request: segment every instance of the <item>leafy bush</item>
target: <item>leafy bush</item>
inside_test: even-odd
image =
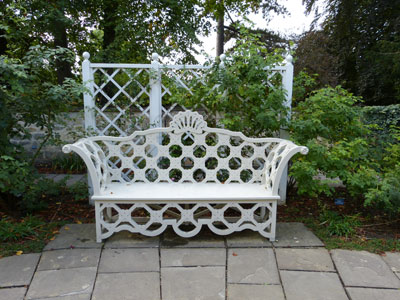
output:
[[[383,157],[381,165],[381,175],[373,187],[369,188],[366,194],[366,205],[375,206],[386,211],[391,216],[395,216],[396,214],[400,214],[400,128],[392,127],[389,138],[395,142],[391,143],[388,142],[383,152]]]
[[[290,170],[290,175],[294,177],[298,184],[298,190],[299,194],[317,195],[321,193],[332,194],[333,188],[329,186],[327,181],[321,181],[316,177],[323,174],[326,178],[339,178],[347,187],[352,195],[359,195],[368,188],[372,186],[376,178],[375,164],[370,160],[368,139],[364,138],[369,134],[370,130],[362,121],[362,114],[360,108],[355,105],[362,100],[340,87],[332,88],[328,87],[314,92],[311,96],[295,108],[291,125],[292,139],[299,144],[307,146],[310,150],[308,155],[295,160]]]
[[[85,172],[86,168],[86,166],[82,159],[76,154],[74,153],[69,153],[71,154],[66,154],[53,159],[52,164],[52,169],[55,170],[62,170],[67,173],[81,172]]]
[[[49,198],[54,197],[66,192],[66,178],[58,182],[48,179],[40,177],[32,167],[25,160],[18,160],[10,156],[2,155],[0,159],[0,204],[3,204],[9,210],[18,210],[24,213],[30,213],[43,208],[47,207]]]
[[[344,216],[334,211],[329,210],[325,207],[323,207],[320,217],[321,225],[325,225],[327,228],[327,230],[331,236],[339,236],[350,237],[356,233],[356,228],[362,224],[358,219],[359,215],[349,216]]]
[[[2,121],[0,125],[0,154],[12,153],[15,146],[11,143],[11,139],[16,138],[28,138],[30,134],[26,129],[29,125],[35,125],[45,132],[43,139],[31,161],[32,165],[43,146],[47,143],[55,143],[59,141],[59,137],[54,130],[56,124],[62,122],[60,115],[68,111],[73,101],[80,101],[80,96],[83,91],[83,86],[71,78],[67,78],[62,84],[58,84],[55,72],[57,62],[62,61],[73,63],[76,58],[70,50],[62,48],[52,49],[48,49],[42,46],[32,46],[25,56],[21,61],[4,56],[0,56],[0,104]]]
[[[18,160],[10,156],[2,155],[0,158],[0,193],[3,199],[8,199],[11,197],[19,197],[26,190],[33,178],[32,174],[32,170],[27,162],[25,161]]]
[[[78,201],[81,200],[87,200],[89,196],[88,187],[86,181],[80,181],[68,187],[67,191],[70,195],[74,197],[74,200]]]
[[[400,126],[400,104],[394,104],[396,105],[380,106],[367,106],[362,108],[363,112],[364,120],[366,124],[377,124],[373,131],[380,135],[382,138],[382,135],[389,137],[391,136],[391,128],[394,126]]]
[[[245,38],[238,40],[234,48],[226,54],[226,59],[220,64],[214,64],[206,74],[205,79],[192,79],[193,94],[178,86],[172,92],[173,100],[187,107],[205,107],[210,115],[218,116],[218,121],[226,128],[242,132],[249,136],[264,136],[273,134],[286,124],[287,109],[284,105],[285,93],[282,87],[279,73],[268,80],[274,87],[269,87],[266,80],[271,73],[270,68],[275,64],[284,61],[280,53],[268,53],[259,41],[259,36],[246,31],[244,27],[238,27]]]
[[[59,62],[75,63],[75,56],[70,50],[62,48],[50,49],[40,46],[32,46],[22,60],[12,59],[6,56],[0,56],[0,164],[0,189],[2,204],[8,209],[14,210],[20,207],[25,213],[45,206],[46,195],[55,194],[54,184],[38,178],[33,167],[35,160],[38,156],[43,146],[49,143],[55,144],[60,141],[55,129],[56,124],[62,124],[62,114],[68,111],[72,103],[81,101],[82,85],[71,78],[67,78],[62,84],[58,84],[55,70]],[[36,152],[29,159],[24,153],[23,148],[16,145],[11,140],[30,138],[30,133],[25,129],[31,125],[34,125],[42,130],[45,134]]]

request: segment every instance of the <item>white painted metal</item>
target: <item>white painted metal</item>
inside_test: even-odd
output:
[[[170,224],[178,234],[185,237],[194,236],[203,225],[208,225],[213,232],[220,234],[227,234],[245,229],[252,229],[273,240],[275,236],[276,206],[280,179],[290,158],[297,153],[307,154],[308,149],[297,145],[287,140],[276,138],[249,138],[238,132],[215,128],[209,128],[201,115],[195,112],[187,111],[176,114],[167,128],[154,128],[143,131],[137,131],[126,137],[99,136],[82,139],[74,144],[63,146],[64,153],[74,151],[82,157],[86,164],[93,184],[94,192],[92,198],[96,204],[97,237],[99,242],[113,233],[124,230],[150,235],[159,234]],[[240,220],[235,223],[228,223],[225,212],[233,209],[240,211]],[[151,219],[145,224],[138,224],[132,218],[139,209]],[[184,224],[191,224],[194,229],[186,233],[179,227]],[[218,221],[226,227],[222,230],[216,227]],[[155,232],[149,225],[161,224]],[[205,212],[205,217],[198,217],[200,209]],[[179,214],[178,218],[165,218],[165,214],[175,216]],[[270,214],[265,216],[266,209]]]
[[[83,83],[87,90],[84,94],[84,100],[85,122],[85,129],[88,133],[96,128],[94,109],[95,106],[93,95],[94,92],[93,87],[93,78],[92,73],[90,67],[90,60],[89,62],[90,55],[88,52],[84,52],[83,55],[84,60],[82,63],[82,71]]]
[[[152,53],[152,72],[150,75],[150,89],[151,87],[150,96],[150,127],[162,127],[161,118],[162,120],[161,113],[161,109],[162,105],[161,100],[162,96],[161,95],[161,73],[158,55],[157,53]]]
[[[151,64],[121,64],[91,63],[89,53],[85,52],[82,67],[83,80],[89,92],[84,94],[85,114],[85,128],[89,134],[112,135],[127,136],[135,130],[141,130],[148,127],[156,127],[167,126],[169,122],[177,111],[186,110],[186,108],[176,103],[169,103],[169,105],[163,105],[163,98],[171,94],[169,86],[163,82],[169,80],[191,92],[192,87],[188,83],[188,78],[202,78],[209,67],[198,65],[160,65],[158,54],[153,53]],[[285,105],[290,109],[291,105],[293,72],[292,57],[288,55],[283,65],[278,65],[268,70],[272,72],[269,77],[281,74],[283,87],[287,91]],[[285,201],[286,193],[287,172],[284,172],[280,189],[281,201]],[[118,77],[127,75],[128,80],[119,83]],[[221,55],[220,67],[224,67],[224,55]],[[135,94],[127,90],[133,86],[137,88]],[[121,97],[127,98],[126,102],[118,103]],[[105,90],[107,85],[110,90]],[[110,86],[116,91],[111,91]],[[132,119],[137,120],[132,123]],[[110,92],[115,94],[109,95]],[[192,107],[196,109],[200,107]]]

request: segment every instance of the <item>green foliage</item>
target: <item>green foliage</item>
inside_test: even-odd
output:
[[[34,163],[44,145],[49,144],[56,144],[60,142],[59,136],[55,130],[56,124],[63,124],[66,120],[61,117],[64,112],[68,112],[71,107],[71,103],[79,101],[83,88],[80,84],[69,78],[61,84],[57,84],[57,77],[54,71],[60,61],[74,62],[74,56],[69,50],[61,48],[51,50],[41,46],[32,46],[22,60],[11,59],[6,56],[0,56],[0,106],[1,110],[0,133],[0,163],[1,167],[0,176],[0,192],[3,200],[7,206],[14,209],[19,208],[26,212],[41,208],[46,205],[46,197],[55,195],[56,191],[51,182],[38,178],[33,168]],[[22,148],[17,146],[13,140],[30,137],[30,133],[25,129],[30,125],[34,125],[43,131],[44,135],[36,151],[29,161]]]
[[[388,213],[392,217],[400,214],[400,164],[397,164],[394,170],[384,174],[384,177],[379,181],[377,183],[375,188],[370,188],[366,194],[365,198],[366,198],[365,204],[368,206],[373,206],[381,209]]]
[[[0,192],[3,198],[7,195],[11,195],[15,197],[19,197],[28,187],[33,178],[32,174],[32,170],[27,162],[25,161],[18,160],[10,156],[2,155],[0,158]]]
[[[18,221],[4,215],[0,220],[0,257],[14,255],[18,252],[21,253],[36,253],[41,252],[45,245],[58,231],[59,227],[65,224],[65,221],[55,222],[47,222],[39,217],[33,216],[28,216]]]
[[[367,0],[324,0],[324,13],[317,13],[316,15],[325,17],[322,27],[324,35],[328,36],[328,41],[324,43],[319,40],[318,43],[329,45],[328,51],[320,51],[309,57],[314,58],[318,57],[317,63],[329,60],[329,55],[336,57],[339,79],[344,87],[363,97],[368,105],[385,105],[399,103],[400,97],[400,63],[400,43],[398,21],[400,13],[400,2],[388,0],[373,1]],[[319,5],[314,5],[317,0],[305,0],[308,10],[314,9],[318,10]],[[304,51],[305,56],[311,51]]]
[[[298,182],[298,193],[315,196],[321,194],[332,195],[334,189],[328,184],[331,179],[338,179],[346,186],[348,195],[355,198],[364,197],[366,206],[371,206],[386,211],[389,215],[394,216],[400,212],[400,163],[400,132],[397,128],[387,129],[389,125],[396,124],[398,120],[395,109],[362,108],[356,105],[361,100],[340,87],[320,89],[295,107],[291,126],[293,139],[299,144],[307,146],[310,150],[307,156],[295,159],[289,173]],[[385,121],[377,111],[392,111],[392,117],[389,113]],[[328,180],[319,180],[322,174]],[[340,226],[334,230],[341,230]],[[379,123],[380,127],[375,123]]]
[[[63,60],[73,62],[74,58],[73,54],[67,49],[59,48],[55,50],[46,48],[39,46],[35,46],[30,48],[23,60],[19,61],[14,59],[10,59],[5,56],[0,56],[0,90],[2,113],[3,119],[0,125],[0,136],[2,139],[0,149],[2,153],[6,153],[15,147],[11,143],[12,138],[29,137],[29,133],[24,129],[30,125],[35,125],[44,131],[45,135],[35,154],[32,159],[31,163],[33,164],[44,144],[49,143],[55,143],[59,142],[59,137],[54,128],[57,123],[63,124],[62,118],[58,117],[63,113],[69,111],[72,102],[76,102],[80,101],[83,88],[80,84],[70,79],[66,79],[62,85],[58,84],[54,72],[56,65],[56,61]]]
[[[24,212],[30,213],[47,207],[50,200],[60,196],[66,192],[66,178],[60,181],[56,182],[50,179],[40,177],[33,182],[32,182],[25,191],[20,202],[20,209]]]
[[[10,156],[2,155],[0,159],[0,202],[3,202],[8,209],[13,210],[18,210],[24,213],[30,213],[40,209],[46,208],[50,199],[52,199],[68,192],[66,188],[66,182],[67,178],[58,182],[48,179],[39,176],[27,162],[23,160],[18,160]],[[83,193],[79,187],[71,187],[71,192],[78,192],[77,197],[83,197]]]
[[[320,219],[309,218],[300,218],[296,221],[303,222],[308,227],[324,242],[325,246],[328,250],[333,249],[337,249],[364,250],[369,251],[373,253],[381,253],[387,251],[400,251],[400,244],[398,239],[394,239],[386,238],[385,239],[371,238],[366,239],[357,235],[354,235],[346,238],[341,236],[331,235],[329,231],[327,226],[321,225]]]
[[[311,95],[312,91],[316,89],[317,83],[317,79],[320,75],[316,74],[309,75],[307,72],[303,70],[298,73],[298,74],[294,76],[293,84],[292,105],[295,106],[301,101],[303,101]]]
[[[364,121],[367,124],[377,124],[376,128],[373,129],[373,133],[377,136],[380,136],[382,139],[382,134],[386,140],[390,140],[391,132],[391,128],[394,126],[400,126],[400,104],[393,104],[395,105],[381,106],[369,106],[363,107]]]
[[[250,136],[272,135],[286,124],[287,110],[283,104],[285,93],[281,85],[281,77],[277,75],[270,79],[273,87],[268,86],[267,79],[271,72],[267,69],[282,61],[282,56],[278,53],[268,53],[259,40],[259,35],[249,33],[245,27],[238,27],[246,38],[239,40],[231,52],[227,53],[226,58],[223,62],[224,67],[215,63],[207,74],[204,82],[200,79],[193,79],[193,95],[183,88],[178,87],[172,91],[174,101],[182,104],[186,107],[195,107],[202,106],[206,107],[210,114],[221,116],[218,120],[225,128],[242,132]]]
[[[384,157],[381,165],[382,171],[378,181],[376,181],[375,185],[368,190],[365,196],[366,199],[365,204],[368,206],[375,206],[387,212],[392,217],[400,214],[400,128],[394,127],[391,132],[391,136],[394,141],[393,143],[388,143],[384,151]]]
[[[75,201],[83,200],[87,200],[89,196],[88,190],[88,186],[86,182],[87,181],[79,181],[68,187],[67,192],[73,197]]]
[[[373,185],[377,175],[375,170],[376,164],[370,159],[369,144],[365,137],[370,133],[368,126],[363,124],[361,111],[355,104],[361,100],[340,87],[320,89],[295,108],[291,125],[292,137],[296,142],[309,148],[309,154],[294,161],[290,173],[298,183],[298,190],[299,194],[317,195],[323,193],[330,195],[333,191],[326,181],[318,180],[317,175],[323,175],[329,179],[339,178],[347,187],[351,195],[356,196],[362,194],[365,190]]]
[[[0,241],[3,242],[16,241],[24,238],[33,236],[37,236],[37,229],[44,225],[44,222],[40,219],[36,217],[32,216],[28,216],[24,218],[19,222],[14,222],[9,218],[5,217],[0,220]]]
[[[57,170],[61,170],[65,172],[66,173],[82,173],[86,171],[86,166],[82,159],[76,154],[75,153],[71,153],[69,154],[68,154],[56,157],[52,162],[52,169]]]
[[[330,210],[325,206],[323,206],[320,215],[319,219],[321,223],[321,225],[325,225],[329,235],[334,236],[339,236],[348,237],[353,236],[356,232],[356,228],[361,225],[358,215],[348,216],[344,216],[335,211]]]

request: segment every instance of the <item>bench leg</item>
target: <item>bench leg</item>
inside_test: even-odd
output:
[[[271,221],[270,230],[271,235],[270,240],[271,242],[275,241],[276,233],[276,228],[277,210],[277,201],[274,201],[272,204],[272,209],[269,214],[270,216]]]
[[[96,241],[97,243],[101,243],[102,241],[101,234],[102,232],[101,227],[101,223],[100,204],[97,202],[95,202],[95,209],[96,227]]]

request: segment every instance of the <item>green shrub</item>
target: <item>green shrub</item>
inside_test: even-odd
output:
[[[368,127],[362,121],[362,111],[357,105],[361,100],[340,87],[332,88],[327,87],[316,91],[308,98],[299,104],[294,110],[291,126],[291,137],[296,143],[307,146],[310,150],[308,155],[294,160],[289,174],[294,177],[298,184],[298,193],[315,196],[322,193],[329,195],[333,193],[333,188],[329,186],[327,181],[321,181],[316,176],[323,175],[329,179],[339,178],[347,187],[352,195],[356,196],[361,194],[376,181],[376,163],[370,160],[369,142],[366,138],[370,131]]]
[[[87,181],[79,181],[68,187],[67,191],[76,201],[83,200],[87,200],[89,196]]]
[[[387,212],[392,217],[400,213],[400,128],[392,128],[390,135],[390,139],[393,140],[393,143],[388,142],[383,153],[383,159],[381,165],[381,172],[373,187],[369,188],[365,196],[366,199],[365,204],[368,206],[374,206]]]
[[[364,122],[367,124],[376,124],[377,126],[373,131],[382,138],[383,134],[386,138],[390,138],[391,134],[391,128],[400,126],[400,104],[393,104],[395,105],[381,106],[367,106],[362,108],[363,112]]]
[[[329,235],[334,236],[339,236],[350,237],[356,233],[356,228],[362,224],[359,220],[359,215],[349,216],[344,216],[334,211],[328,210],[326,206],[323,206],[319,219],[321,223],[321,225],[325,225]]]
[[[10,210],[15,210],[17,209],[24,213],[30,213],[43,208],[47,207],[49,199],[60,195],[66,192],[66,178],[58,182],[48,179],[39,176],[29,163],[23,160],[18,160],[10,156],[0,156],[0,201],[3,201],[6,207]]]
[[[223,66],[219,64],[213,64],[211,69],[206,74],[205,78],[194,79],[190,84],[193,88],[191,93],[181,87],[171,88],[172,100],[190,108],[206,108],[210,116],[218,117],[218,123],[229,129],[242,132],[248,136],[269,136],[274,134],[286,125],[287,108],[284,106],[285,92],[282,87],[281,74],[276,74],[269,79],[273,87],[268,86],[266,80],[272,73],[269,69],[275,64],[283,61],[283,57],[278,53],[269,53],[259,40],[259,36],[248,32],[244,27],[238,27],[245,38],[240,39],[232,50],[226,53],[226,58],[223,62]],[[214,120],[208,120],[209,124]]]
[[[18,197],[22,195],[25,190],[29,187],[31,181],[33,180],[32,169],[29,164],[25,161],[16,159],[10,156],[6,155],[2,155],[0,158],[0,192],[3,199],[7,200],[11,197]]]
[[[60,156],[56,158],[52,161],[52,169],[55,170],[61,170],[65,172],[66,173],[80,172],[85,172],[86,168],[86,166],[84,162],[78,155],[74,153],[69,153],[71,154],[66,154],[62,156]]]

